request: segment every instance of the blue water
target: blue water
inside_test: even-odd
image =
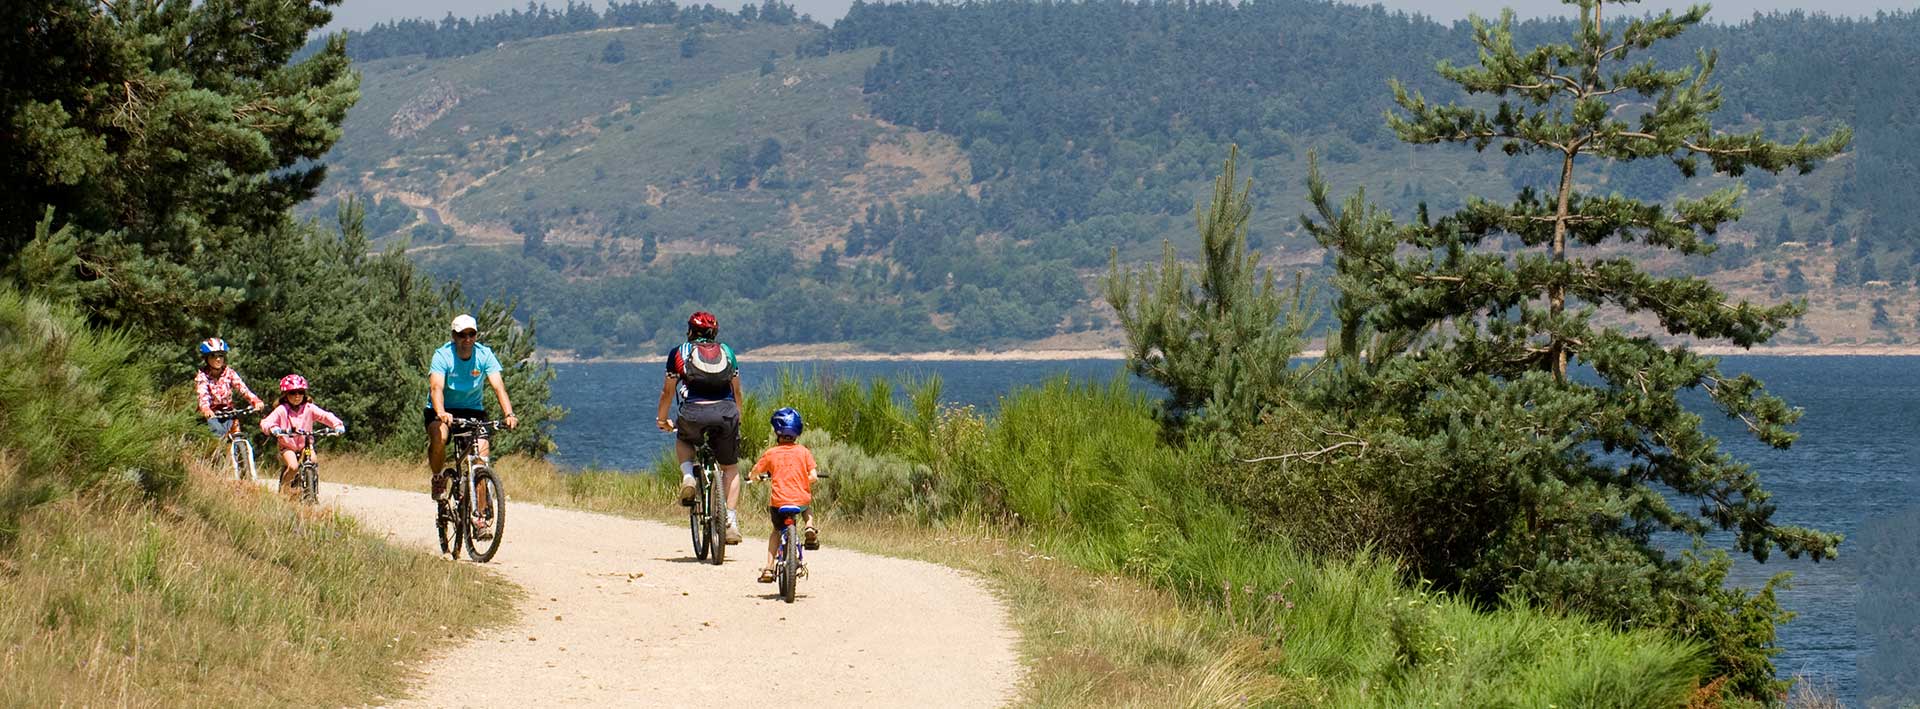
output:
[[[1757,443],[1737,424],[1706,411],[1707,429],[1723,441],[1725,450],[1752,465],[1779,506],[1775,520],[1854,535],[1866,520],[1913,508],[1920,500],[1920,455],[1920,357],[1729,357],[1723,365],[1726,372],[1751,372],[1806,413],[1797,428],[1802,437],[1790,450],[1777,451]],[[1754,588],[1779,571],[1793,572],[1792,588],[1779,593],[1781,604],[1799,616],[1779,631],[1783,652],[1775,661],[1782,675],[1806,677],[1853,701],[1859,680],[1856,661],[1865,648],[1856,621],[1860,584],[1858,559],[1842,544],[1840,559],[1817,564],[1778,556],[1764,565],[1745,560],[1735,564],[1734,583]],[[623,420],[651,422],[662,378],[658,364],[577,364],[561,366],[553,389],[555,401],[572,411],[556,433],[563,465],[632,468],[650,464],[671,440],[650,428],[635,432],[610,423]],[[1009,389],[1063,373],[1082,379],[1107,380],[1122,371],[1118,362],[1090,360],[1053,362],[840,363],[788,366],[796,371],[857,379],[941,377],[947,401],[989,408]],[[773,377],[777,367],[747,371],[747,375]]]

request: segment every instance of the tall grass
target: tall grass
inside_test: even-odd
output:
[[[785,378],[764,406],[795,405],[807,417],[823,467],[835,475],[818,502],[828,518],[894,516],[943,526],[979,521],[1029,535],[1044,549],[1097,573],[1124,574],[1164,588],[1259,640],[1266,676],[1290,680],[1272,688],[1280,701],[1335,705],[1562,706],[1629,707],[1684,704],[1708,667],[1698,647],[1655,632],[1618,633],[1576,617],[1560,616],[1518,605],[1484,610],[1444,594],[1408,586],[1393,561],[1362,553],[1351,560],[1318,560],[1246,527],[1245,519],[1190,482],[1210,457],[1188,454],[1164,443],[1149,400],[1120,380],[1095,385],[1058,379],[1005,396],[991,419],[967,409],[937,409],[938,382],[913,386],[909,404],[901,405],[886,384],[807,383]],[[1231,662],[1211,669],[1228,673]]]

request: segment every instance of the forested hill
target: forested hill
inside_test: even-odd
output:
[[[367,81],[336,155],[335,191],[376,197],[377,232],[409,233],[428,267],[522,296],[522,312],[543,322],[543,342],[597,353],[649,349],[693,302],[729,309],[742,343],[852,341],[893,348],[970,347],[1021,342],[1098,343],[1107,320],[1087,287],[1117,247],[1124,261],[1156,257],[1160,238],[1191,242],[1189,213],[1232,143],[1241,146],[1256,184],[1255,243],[1276,263],[1317,269],[1319,249],[1293,233],[1308,151],[1317,151],[1337,188],[1368,187],[1370,195],[1403,216],[1422,203],[1447,210],[1476,194],[1499,200],[1554,177],[1544,160],[1399,144],[1384,124],[1394,78],[1438,101],[1460,98],[1433,73],[1436,61],[1472,62],[1471,29],[1382,10],[1323,2],[858,4],[829,30],[772,1],[737,13],[653,1],[430,22],[389,24],[349,39]],[[1694,29],[1657,60],[1669,68],[1692,63],[1691,46],[1716,50],[1726,101],[1722,123],[1787,138],[1853,126],[1853,149],[1809,176],[1746,175],[1747,218],[1719,235],[1720,252],[1689,267],[1748,298],[1807,297],[1811,311],[1783,342],[1899,341],[1920,336],[1920,203],[1900,189],[1920,176],[1920,88],[1907,81],[1920,20],[1904,12],[1861,21],[1795,14],[1732,18]],[[1583,164],[1581,182],[1645,199],[1696,195],[1724,180],[1687,181],[1669,164]],[[1565,37],[1571,26],[1554,20],[1517,26],[1520,44]]]

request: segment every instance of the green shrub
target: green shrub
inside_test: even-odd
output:
[[[136,485],[147,494],[165,494],[178,486],[185,475],[172,446],[191,425],[179,402],[162,402],[151,390],[154,367],[139,359],[131,337],[123,333],[87,329],[76,313],[0,288],[0,458],[13,472],[0,476],[0,547],[19,533],[18,518],[26,509],[107,483]]]

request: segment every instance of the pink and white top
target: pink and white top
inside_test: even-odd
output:
[[[262,432],[271,434],[272,429],[276,428],[311,431],[316,421],[334,429],[344,428],[343,422],[335,415],[322,409],[309,401],[298,407],[292,407],[282,402],[259,423]],[[298,451],[304,447],[303,439],[297,436],[277,436],[281,449]]]
[[[197,370],[195,376],[195,391],[200,412],[203,417],[211,417],[216,409],[233,408],[233,391],[238,390],[257,408],[264,404],[247,386],[233,367],[227,365],[218,376],[210,376],[204,367]]]

